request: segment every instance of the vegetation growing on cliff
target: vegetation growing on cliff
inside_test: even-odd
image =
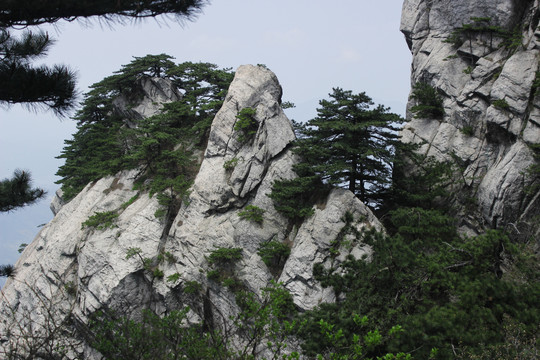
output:
[[[148,309],[139,314],[98,312],[82,333],[90,344],[107,358],[122,359],[146,358],[255,359],[262,357],[262,349],[274,358],[296,359],[302,356],[321,359],[429,359],[519,357],[533,359],[540,312],[537,303],[540,293],[536,265],[522,259],[526,253],[503,233],[495,230],[470,238],[460,236],[445,200],[449,196],[445,191],[454,171],[453,165],[414,155],[398,145],[394,124],[401,120],[382,106],[373,109],[370,97],[335,88],[329,101],[322,101],[317,118],[298,128],[297,154],[304,160],[295,168],[298,178],[275,183],[271,196],[277,209],[294,220],[311,215],[315,201],[333,185],[346,187],[382,213],[387,232],[357,231],[350,226],[350,214],[344,216],[345,226],[328,250],[331,257],[336,255],[334,245],[347,236],[368,243],[374,251],[370,261],[350,257],[338,265],[313,264],[313,272],[318,283],[336,293],[336,304],[323,304],[311,311],[297,313],[290,294],[279,284],[272,283],[260,294],[248,292],[236,272],[236,265],[243,257],[243,248],[217,248],[207,255],[209,282],[203,285],[193,281],[184,282],[180,273],[168,276],[167,281],[175,284],[179,294],[197,305],[158,316]],[[61,168],[66,193],[74,194],[87,182],[122,169],[137,168],[140,187],[152,194],[157,193],[161,204],[168,207],[188,190],[195,165],[191,158],[191,144],[204,144],[209,122],[223,100],[223,91],[232,74],[208,64],[173,64],[168,56],[160,55],[136,59],[116,74],[95,85],[78,116],[79,132],[64,150],[65,165]],[[185,92],[182,100],[165,105],[163,113],[144,120],[136,120],[136,127],[128,126],[120,114],[114,114],[110,97],[122,95],[135,102],[141,95],[136,83],[143,77],[166,76]],[[275,277],[279,275],[290,252],[289,244],[272,240],[262,243],[257,253]],[[154,281],[164,281],[165,273],[158,267],[166,255],[154,259],[143,257],[141,248],[130,248],[126,258],[138,260],[143,273]],[[227,288],[233,292],[227,299],[238,304],[238,312],[225,320],[208,294],[208,287],[216,287],[225,294]],[[417,99],[431,116],[443,107],[434,88],[417,89],[427,91]],[[262,226],[264,210],[248,205],[237,216]],[[91,227],[112,226],[116,213],[98,213],[83,225]],[[253,124],[254,110],[240,112],[238,119],[248,125],[234,129],[241,134]],[[202,320],[197,323],[187,321],[190,310]],[[226,170],[231,171],[238,160],[231,159]],[[519,282],[508,274],[519,274]],[[406,168],[415,164],[414,174]]]
[[[139,181],[152,193],[161,193],[168,189],[180,194],[185,193],[190,183],[190,178],[195,166],[191,156],[194,144],[202,146],[213,117],[220,107],[233,74],[229,69],[219,69],[215,64],[187,62],[175,65],[170,56],[162,54],[136,58],[114,74],[91,86],[91,91],[87,93],[81,109],[76,113],[77,129],[72,140],[68,140],[59,158],[65,159],[65,164],[60,167],[57,173],[66,199],[71,199],[88,183],[124,169],[140,168]],[[182,95],[181,100],[163,105],[163,113],[143,120],[126,119],[125,114],[118,113],[112,103],[120,96],[125,97],[129,103],[135,103],[143,96],[141,80],[156,77],[168,79]]]
[[[310,215],[312,206],[318,193],[324,194],[329,187],[336,186],[347,188],[366,204],[373,208],[379,208],[389,195],[395,151],[399,145],[397,132],[399,123],[403,121],[400,116],[389,112],[390,109],[381,105],[375,106],[371,98],[364,92],[356,94],[349,90],[334,87],[329,100],[324,99],[319,102],[320,106],[317,110],[318,116],[304,124],[297,124],[296,131],[298,138],[294,143],[294,150],[303,160],[293,167],[299,178],[275,182],[270,196],[274,201],[276,209],[291,218],[299,218]]]

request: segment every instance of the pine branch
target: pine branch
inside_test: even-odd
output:
[[[80,19],[86,19],[97,16],[102,20],[114,23],[121,23],[126,19],[141,19],[165,14],[170,15],[179,21],[194,19],[201,11],[207,0],[117,0],[87,0],[83,1],[71,0],[31,1],[5,0],[0,3],[0,27],[23,27],[48,23],[54,23],[60,20],[72,21]]]

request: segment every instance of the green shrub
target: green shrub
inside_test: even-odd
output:
[[[174,283],[180,279],[180,275],[179,273],[175,273],[170,275],[167,277],[167,282],[171,282]]]
[[[158,268],[157,267],[153,269],[152,270],[152,276],[155,278],[162,279],[164,276],[164,272]]]
[[[222,265],[231,264],[236,261],[242,259],[242,248],[218,248],[212,251],[208,257],[208,263],[211,265]]]
[[[287,244],[278,241],[273,240],[262,243],[257,253],[261,258],[268,268],[275,270],[283,266],[290,254],[291,250]]]
[[[246,220],[260,224],[262,224],[263,220],[263,215],[265,212],[265,210],[258,207],[254,205],[247,205],[244,210],[239,212],[238,214],[242,219]]]
[[[430,118],[441,119],[444,115],[443,100],[436,88],[426,83],[418,82],[413,86],[413,90],[410,98],[416,100],[417,104],[410,109],[412,113],[414,113],[416,118]]]
[[[64,288],[67,294],[71,296],[75,296],[77,292],[77,286],[73,281],[69,281],[64,284]]]
[[[460,131],[464,134],[468,136],[472,136],[474,134],[474,130],[472,126],[468,125],[460,129]]]
[[[223,166],[225,170],[230,171],[234,170],[234,169],[238,163],[239,159],[235,157],[229,160],[225,161]]]
[[[139,197],[139,193],[138,193],[135,195],[126,202],[121,205],[121,209],[124,210],[136,201]]]
[[[510,106],[509,106],[508,102],[504,99],[498,99],[492,101],[492,105],[499,109],[504,110],[508,110]]]
[[[299,177],[288,180],[278,180],[273,183],[271,193],[268,195],[273,201],[274,208],[283,215],[291,219],[296,220],[311,216],[314,212],[313,207],[315,203],[317,195],[320,195],[321,191],[318,180],[314,177]]]
[[[199,293],[202,289],[202,285],[199,282],[195,281],[186,281],[184,285],[184,292],[188,294],[195,294]]]
[[[166,208],[158,208],[154,213],[154,217],[157,219],[163,220],[165,217],[167,213],[168,209]]]
[[[239,138],[238,138],[241,143],[246,142],[252,138],[256,134],[258,127],[258,122],[254,118],[255,113],[256,115],[256,110],[252,108],[248,107],[241,110],[236,117],[237,120],[234,126],[234,130],[240,133]]]
[[[28,245],[27,243],[21,243],[19,246],[18,252],[21,253],[23,252]]]
[[[99,230],[103,230],[108,228],[112,228],[115,226],[115,222],[119,215],[119,214],[114,211],[108,211],[106,212],[97,212],[93,215],[89,217],[86,221],[82,223],[82,228],[91,227]]]

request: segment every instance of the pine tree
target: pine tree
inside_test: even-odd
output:
[[[0,103],[14,104],[19,103],[43,105],[62,115],[73,107],[76,94],[74,72],[64,65],[33,67],[30,62],[46,54],[53,41],[43,32],[25,31],[18,39],[12,36],[13,29],[22,28],[65,20],[70,21],[95,17],[110,22],[121,22],[125,19],[138,19],[167,14],[180,21],[193,18],[205,4],[205,0],[175,0],[163,1],[141,0],[124,1],[104,0],[89,1],[57,0],[53,2],[7,0],[0,3],[0,85]]]
[[[38,188],[31,188],[31,178],[28,172],[20,170],[16,170],[12,178],[0,181],[0,212],[7,212],[32,203],[41,198],[45,195],[45,191]]]
[[[391,183],[392,169],[396,145],[398,141],[397,126],[402,120],[399,115],[390,113],[388,108],[381,105],[375,106],[371,98],[364,92],[357,94],[338,88],[334,88],[329,100],[321,100],[317,110],[318,116],[299,129],[300,137],[296,142],[296,152],[303,157],[303,162],[296,167],[297,172],[305,174],[313,173],[328,184],[347,188],[354,193],[365,203],[374,208],[378,208],[386,196]]]
[[[54,23],[60,20],[73,21],[77,19],[86,19],[97,16],[102,20],[114,22],[122,21],[126,19],[141,19],[166,14],[173,16],[178,20],[193,19],[207,2],[206,0],[124,0],[120,1],[114,0],[92,0],[88,1],[66,0],[43,1],[39,0],[28,0],[24,1],[14,0],[4,0],[0,5],[0,27],[24,27],[49,23]]]
[[[44,66],[32,67],[31,62],[37,58],[44,56],[53,42],[46,34],[27,31],[19,38],[14,38],[7,30],[0,28],[0,103],[11,104],[21,103],[28,105],[41,105],[52,110],[59,115],[63,115],[73,107],[75,98],[75,77],[74,72],[65,66],[59,65],[51,67]]]
[[[60,20],[73,21],[77,19],[88,19],[96,17],[101,21],[113,23],[121,23],[126,19],[138,19],[165,15],[169,15],[179,21],[193,19],[207,2],[203,0],[133,0],[129,1],[103,0],[80,1],[72,0],[57,0],[44,2],[39,0],[20,1],[16,0],[0,1],[0,105],[22,104],[32,107],[42,107],[50,109],[60,116],[64,116],[74,107],[76,98],[76,81],[74,71],[63,65],[45,66],[33,66],[32,62],[41,57],[45,56],[53,41],[45,32],[26,30],[19,36],[13,36],[18,30],[41,24],[54,23]],[[27,204],[36,193],[23,194],[12,203]],[[155,76],[160,76],[160,67],[153,69]],[[105,113],[102,109],[95,108],[97,115]],[[3,181],[2,188],[8,188],[10,183]]]
[[[91,86],[91,91],[85,94],[83,106],[76,116],[77,130],[72,140],[66,140],[64,149],[59,157],[65,159],[65,164],[61,166],[56,174],[62,178],[56,183],[61,183],[65,200],[71,199],[88,183],[124,169],[141,168],[140,178],[145,178],[150,186],[148,190],[152,193],[159,193],[166,188],[173,188],[180,194],[188,187],[188,179],[183,177],[191,166],[190,156],[193,144],[200,145],[208,134],[211,121],[223,102],[226,91],[234,75],[229,69],[219,69],[215,64],[187,62],[175,65],[170,56],[163,54],[137,57],[112,75]],[[113,106],[113,100],[119,96],[125,96],[135,105],[141,93],[140,78],[157,76],[169,80],[183,96],[181,100],[165,104],[162,113],[147,119],[129,119],[129,127],[123,115],[118,113]]]

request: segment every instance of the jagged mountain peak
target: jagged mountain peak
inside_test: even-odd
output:
[[[5,329],[17,322],[27,325],[30,321],[46,323],[45,317],[52,315],[57,322],[69,317],[77,324],[85,324],[96,311],[107,309],[132,316],[145,308],[160,314],[190,306],[189,321],[199,322],[210,317],[219,325],[238,311],[234,293],[235,286],[258,294],[274,280],[281,282],[290,292],[297,307],[304,310],[310,309],[323,302],[335,301],[332,289],[323,289],[313,277],[313,264],[319,262],[327,266],[345,259],[349,254],[359,258],[371,252],[360,240],[349,239],[350,244],[341,248],[332,243],[345,225],[345,213],[349,214],[350,225],[359,230],[370,228],[382,230],[382,226],[369,209],[347,190],[336,189],[317,205],[312,216],[301,224],[294,223],[277,212],[268,196],[275,180],[294,178],[293,166],[298,160],[289,147],[295,137],[291,123],[281,109],[281,87],[275,75],[264,67],[246,65],[238,68],[223,104],[213,121],[206,148],[192,186],[176,213],[159,218],[154,215],[161,207],[157,197],[133,189],[138,169],[123,171],[89,184],[72,200],[61,206],[55,206],[56,216],[26,249],[16,265],[17,275],[8,281],[3,289],[2,308],[6,321],[0,325]],[[165,80],[150,80],[143,83],[145,89],[141,104],[131,105],[128,112],[123,99],[113,101],[123,114],[139,118],[157,113],[161,104],[175,100],[178,96],[171,90],[165,98],[163,89],[173,89]],[[282,243],[291,250],[288,259],[275,269],[264,263],[259,252],[262,245],[271,241]],[[239,257],[234,263],[216,273],[212,255],[216,250],[235,252]],[[99,358],[83,341],[76,346],[88,358]],[[257,209],[263,218],[256,221],[240,214],[247,209]],[[245,108],[249,132],[238,126]],[[54,314],[47,314],[48,300],[55,303]],[[185,289],[198,283],[199,291],[194,294]],[[88,222],[97,216],[103,216],[100,223],[92,225]],[[15,309],[15,320],[4,313]],[[227,279],[233,279],[236,285],[225,286]],[[159,94],[157,101],[152,101],[152,94]],[[336,250],[342,251],[336,259]],[[11,346],[9,341],[1,346]]]

